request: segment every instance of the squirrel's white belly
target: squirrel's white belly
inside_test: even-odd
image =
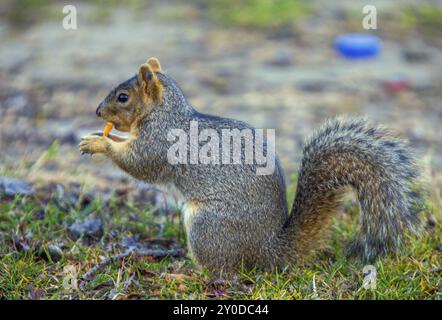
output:
[[[185,229],[187,234],[189,234],[191,224],[193,219],[196,215],[199,209],[199,207],[197,203],[192,201],[189,201],[184,203],[182,211],[183,213],[183,221]]]
[[[190,229],[191,223],[193,219],[197,213],[199,206],[197,202],[192,200],[186,201],[184,197],[180,191],[172,184],[167,184],[163,185],[159,185],[160,189],[174,196],[177,203],[178,207],[180,207],[183,215],[183,221],[186,233],[188,234]]]

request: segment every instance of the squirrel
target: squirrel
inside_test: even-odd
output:
[[[140,66],[136,75],[114,88],[98,106],[96,114],[122,132],[129,132],[128,139],[111,134],[107,136],[97,133],[87,135],[80,140],[79,148],[82,153],[103,154],[120,168],[136,179],[161,186],[173,186],[181,195],[184,202],[183,217],[189,253],[196,265],[215,272],[236,272],[242,267],[266,270],[280,268],[300,261],[322,245],[328,228],[342,201],[342,197],[350,188],[355,191],[361,210],[359,231],[348,247],[348,255],[357,256],[364,261],[371,261],[398,248],[406,232],[419,233],[419,214],[413,209],[418,197],[412,189],[420,174],[415,157],[405,142],[382,127],[372,125],[365,119],[332,118],[308,139],[303,148],[303,156],[298,175],[297,191],[290,213],[287,205],[285,177],[277,156],[274,172],[266,175],[256,175],[256,164],[171,164],[166,155],[171,143],[167,136],[169,131],[178,128],[189,131],[189,122],[198,121],[199,128],[222,129],[255,129],[244,122],[200,113],[192,107],[175,81],[163,72],[158,58],[150,58]]]

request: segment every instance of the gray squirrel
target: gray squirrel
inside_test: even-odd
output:
[[[345,192],[351,187],[355,192],[361,208],[360,229],[349,248],[349,252],[369,261],[397,248],[402,241],[405,229],[418,232],[419,220],[413,206],[417,196],[410,187],[420,175],[414,157],[405,143],[381,127],[371,125],[365,120],[336,118],[329,121],[310,138],[303,148],[303,157],[299,172],[296,196],[290,214],[287,206],[286,189],[282,169],[277,158],[274,173],[257,176],[255,164],[219,165],[212,164],[172,165],[167,158],[167,151],[171,144],[167,139],[167,131],[178,128],[188,130],[190,121],[198,121],[200,128],[209,128],[219,131],[224,128],[255,129],[243,122],[199,113],[191,106],[174,80],[162,71],[158,59],[152,58],[141,65],[136,75],[114,88],[98,107],[96,114],[114,125],[116,129],[131,133],[126,140],[115,135],[103,136],[92,134],[84,137],[79,146],[81,152],[92,154],[101,153],[136,179],[152,184],[171,185],[181,194],[185,203],[183,213],[189,251],[196,264],[216,272],[235,272],[242,266],[249,268],[272,269],[295,263],[319,247]]]

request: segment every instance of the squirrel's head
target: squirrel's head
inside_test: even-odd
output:
[[[120,84],[109,93],[105,99],[101,102],[96,111],[97,116],[101,117],[108,122],[113,123],[116,129],[120,131],[130,131],[134,123],[145,115],[150,113],[154,108],[162,103],[163,93],[163,85],[156,74],[162,71],[159,60],[155,58],[150,58],[145,63],[140,66],[137,75]]]

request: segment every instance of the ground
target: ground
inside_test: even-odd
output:
[[[442,127],[441,8],[431,3],[372,1],[378,10],[378,34],[384,41],[382,54],[374,60],[348,61],[337,55],[332,46],[335,35],[347,32],[361,32],[362,1],[341,1],[331,7],[328,1],[312,1],[310,5],[297,1],[281,1],[281,6],[264,5],[262,0],[245,1],[238,9],[239,14],[223,9],[232,2],[227,0],[164,3],[160,1],[145,2],[133,0],[124,5],[77,1],[78,30],[62,29],[62,7],[54,1],[4,1],[0,6],[0,176],[17,178],[32,183],[33,195],[2,195],[0,201],[0,298],[62,299],[79,298],[185,298],[372,299],[405,298],[442,299],[441,193],[442,181]],[[199,270],[185,255],[174,258],[159,259],[134,253],[99,270],[91,281],[81,280],[82,275],[104,259],[132,248],[164,250],[185,249],[185,236],[173,197],[133,180],[100,156],[81,156],[76,147],[81,136],[105,126],[94,114],[97,105],[114,85],[132,76],[139,65],[152,55],[159,58],[165,71],[176,79],[193,105],[200,111],[240,119],[260,128],[276,128],[276,147],[287,176],[292,178],[289,198],[293,199],[303,140],[328,117],[336,115],[362,115],[388,126],[409,140],[418,155],[429,193],[423,213],[424,236],[408,239],[400,254],[377,261],[377,287],[369,290],[362,288],[364,264],[344,258],[343,247],[355,232],[358,208],[351,200],[335,219],[326,248],[304,264],[271,273],[245,270],[237,280],[214,279],[203,270]],[[77,271],[77,290],[66,285],[70,270]],[[390,85],[399,80],[406,85],[399,91]]]
[[[441,299],[441,280],[442,232],[440,224],[428,223],[425,227],[425,235],[418,238],[410,236],[400,254],[382,259],[374,264],[377,271],[376,288],[367,290],[362,286],[364,278],[364,264],[346,258],[342,247],[354,234],[358,208],[350,205],[334,222],[328,247],[300,266],[292,266],[280,271],[265,273],[258,271],[243,270],[238,278],[228,279],[214,277],[199,269],[185,256],[158,260],[154,258],[133,254],[112,263],[99,270],[89,279],[82,279],[85,273],[108,257],[125,251],[130,247],[158,249],[185,248],[185,238],[178,211],[160,212],[135,205],[141,202],[136,196],[122,195],[105,200],[99,199],[90,200],[88,195],[78,198],[73,193],[64,199],[55,191],[53,196],[45,201],[16,199],[0,206],[0,234],[2,238],[0,266],[0,295],[5,299],[218,299]],[[91,216],[99,227],[88,229],[79,239],[71,226],[74,222]]]

